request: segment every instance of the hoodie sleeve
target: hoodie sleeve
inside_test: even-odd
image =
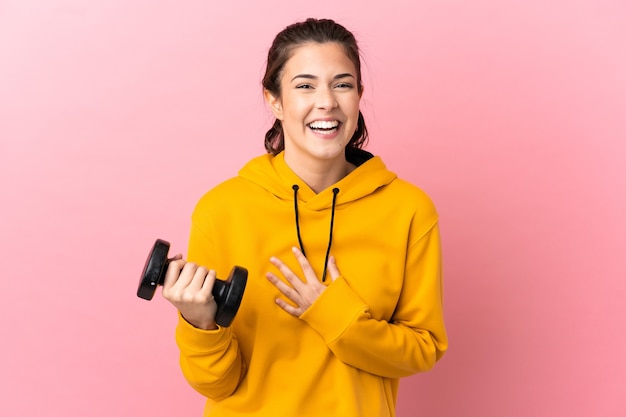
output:
[[[237,341],[230,328],[222,328],[212,331],[207,331],[195,328],[185,321],[179,313],[179,321],[176,331],[176,340],[180,350],[180,363],[183,374],[190,385],[197,391],[208,398],[218,401],[231,395],[237,387],[244,372],[243,365]]]
[[[246,370],[245,364],[240,351],[238,341],[231,328],[220,327],[216,330],[207,331],[193,327],[179,313],[179,318],[175,336],[180,352],[180,363],[183,375],[188,382],[196,391],[209,398],[218,401],[227,397],[235,391]],[[188,261],[203,265],[213,265],[208,255],[211,251],[207,249],[212,247],[210,239],[193,224],[190,235]]]
[[[373,319],[368,307],[352,289],[343,277],[338,278],[301,317],[324,338],[329,348],[342,362],[376,375],[391,378],[399,378],[431,369],[446,351],[448,343],[443,318],[440,239],[438,225],[436,224],[408,249],[403,286],[393,317],[389,322]],[[337,306],[343,306],[338,311]]]

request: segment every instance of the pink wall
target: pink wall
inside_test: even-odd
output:
[[[259,87],[265,53],[275,33],[288,23],[309,16],[335,18],[356,32],[365,54],[366,91],[363,106],[372,135],[370,150],[382,155],[389,166],[430,193],[439,207],[444,238],[447,316],[452,348],[434,371],[403,380],[399,402],[399,416],[626,416],[625,295],[626,200],[626,3],[620,0],[538,1],[459,0],[378,2],[322,0],[309,4],[286,1],[156,1],[0,0],[0,243],[3,256],[0,313],[0,416],[199,416],[204,402],[181,379],[173,337],[174,311],[162,298],[147,303],[134,297],[138,276],[154,237],[168,238],[176,251],[185,252],[190,211],[200,194],[234,173],[247,159],[262,152],[262,136],[270,121]]]

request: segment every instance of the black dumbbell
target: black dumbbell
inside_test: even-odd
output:
[[[227,280],[216,279],[212,291],[215,300],[218,306],[215,319],[217,324],[224,327],[228,327],[234,318],[239,308],[243,295],[247,281],[248,271],[244,267],[234,266],[231,271]],[[138,297],[148,300],[152,299],[158,285],[163,285],[167,268],[170,262],[167,256],[170,245],[167,241],[157,239],[147,259],[141,276],[137,293]]]

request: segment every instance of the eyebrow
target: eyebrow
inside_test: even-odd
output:
[[[314,80],[318,79],[318,77],[314,75],[308,74],[299,74],[295,76],[294,76],[291,81],[293,81],[298,78],[310,79]],[[355,78],[353,74],[349,73],[344,73],[336,75],[335,75],[332,80],[336,80],[349,77],[351,78]]]

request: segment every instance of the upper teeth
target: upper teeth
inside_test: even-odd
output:
[[[339,122],[335,120],[333,121],[315,121],[310,123],[309,125],[311,128],[324,129],[329,129],[337,127],[339,123]]]

